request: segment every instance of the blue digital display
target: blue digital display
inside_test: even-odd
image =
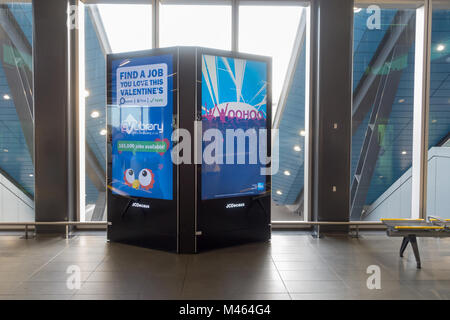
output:
[[[261,174],[261,168],[266,167],[259,156],[259,151],[267,146],[267,136],[260,135],[260,129],[267,129],[267,63],[263,62],[209,55],[202,55],[202,82],[201,87],[203,147],[203,157],[201,175],[201,184],[202,200],[244,196],[261,194],[267,190],[266,176]],[[239,138],[230,137],[231,132],[237,136],[244,134],[244,149],[239,147]],[[215,139],[220,140],[217,149],[211,152],[211,143]],[[208,161],[207,157],[214,157],[216,161]],[[231,140],[234,144],[228,144]]]
[[[111,88],[110,127],[112,135],[111,147],[112,163],[112,193],[124,196],[173,200],[173,170],[171,158],[171,141],[173,114],[173,60],[172,55],[159,56],[143,57],[113,60],[111,64]]]

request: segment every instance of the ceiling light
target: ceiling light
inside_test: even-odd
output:
[[[398,102],[401,103],[405,102],[405,99],[399,99]]]
[[[289,176],[291,175],[290,171],[286,170],[284,171],[284,175]]]
[[[441,44],[438,44],[436,48],[436,50],[440,52],[444,50],[445,49],[445,45]]]
[[[275,192],[279,195],[280,195],[284,194],[279,190],[278,190]]]
[[[34,175],[33,174],[29,174],[29,177],[33,177]]]
[[[98,115],[100,115],[98,111],[94,110],[91,114],[90,116],[93,118],[96,118],[100,116]]]
[[[305,136],[306,135],[306,131],[304,130],[300,130],[299,134],[302,136]]]
[[[6,100],[10,100],[12,98],[7,94],[6,94],[2,97]]]
[[[301,147],[297,145],[296,145],[293,147],[294,151],[299,152],[301,151]]]
[[[354,13],[358,13],[363,9],[361,8],[355,7],[353,8],[354,12]]]
[[[3,149],[4,152],[9,152],[9,150],[7,149]]]
[[[106,129],[102,129],[100,132],[100,135],[106,135],[107,131]]]
[[[437,121],[438,120],[434,119],[433,118],[432,123],[436,123]]]
[[[407,153],[408,152],[404,150],[400,153],[403,155],[406,155]]]

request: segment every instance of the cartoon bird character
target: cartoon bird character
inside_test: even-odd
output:
[[[124,175],[124,180],[126,185],[133,188],[137,190],[140,188],[147,190],[153,188],[154,181],[154,175],[152,171],[152,170],[144,168],[139,172],[138,179],[135,178],[135,172],[132,168],[125,170]]]

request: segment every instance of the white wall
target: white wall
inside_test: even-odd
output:
[[[446,151],[446,153],[441,152],[433,155],[428,164],[428,174],[427,197],[427,215],[437,216],[450,219],[450,146],[445,148],[438,148]]]
[[[34,202],[0,173],[0,221],[5,222],[22,222],[35,221],[34,206]]]
[[[428,153],[428,173],[427,196],[427,215],[432,215],[450,219],[450,147],[432,147]],[[367,212],[364,219],[372,221],[378,220],[381,218],[411,218],[411,197],[412,177],[411,169],[409,169],[371,205],[366,208]]]

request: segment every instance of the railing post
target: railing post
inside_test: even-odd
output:
[[[357,223],[353,224],[349,224],[349,233],[348,233],[351,238],[359,238],[359,224]],[[352,226],[353,226],[355,227],[353,231],[352,228],[353,230]]]
[[[65,230],[66,234],[66,239],[69,239],[69,226],[70,225],[66,224],[66,229],[65,227],[66,232]]]
[[[320,232],[320,224],[318,223],[316,224],[317,228],[313,231],[312,236],[314,238],[319,238],[321,237]]]
[[[25,239],[28,239],[28,224],[25,224]]]

